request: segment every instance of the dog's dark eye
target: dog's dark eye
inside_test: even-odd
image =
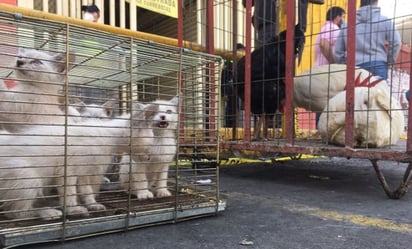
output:
[[[39,65],[43,64],[41,60],[37,59],[35,59],[30,62],[30,63],[35,65]]]
[[[167,114],[171,114],[173,112],[171,110],[167,110],[166,112]]]

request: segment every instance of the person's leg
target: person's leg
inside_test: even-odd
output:
[[[360,64],[357,65],[357,66],[366,70],[372,73],[373,75],[378,76],[386,80],[388,77],[388,67],[386,62],[382,61],[369,61],[371,62],[367,62]]]
[[[316,128],[318,128],[318,123],[320,118],[321,112],[316,112],[315,116]]]
[[[235,101],[234,96],[229,96],[229,98],[226,104],[225,117],[225,127],[232,128],[234,124],[234,122],[235,116],[234,118],[235,112]]]
[[[373,72],[374,74],[379,76],[386,80],[388,79],[388,66],[386,62],[380,61],[376,61],[374,66],[373,68]]]

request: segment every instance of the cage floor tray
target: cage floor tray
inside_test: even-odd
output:
[[[59,241],[73,239],[81,237],[97,235],[109,232],[123,231],[153,224],[171,222],[216,214],[225,210],[226,205],[225,201],[215,199],[202,194],[179,193],[175,193],[170,197],[140,201],[134,198],[130,199],[128,195],[124,192],[109,192],[100,194],[99,201],[106,206],[107,210],[98,212],[92,212],[89,217],[67,217],[65,221],[59,220],[53,222],[40,220],[20,221],[14,221],[9,223],[3,222],[0,227],[0,240],[2,247],[10,247],[29,244],[52,241]],[[6,220],[3,216],[1,220]]]

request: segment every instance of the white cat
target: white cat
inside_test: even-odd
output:
[[[130,160],[127,156],[123,158],[120,168],[120,181],[125,189],[130,189],[137,197],[140,200],[156,197],[163,197],[172,196],[167,187],[169,163],[171,163],[175,157],[177,150],[176,132],[178,121],[178,111],[179,97],[177,96],[168,101],[164,100],[158,100],[151,103],[146,106],[146,110],[152,113],[146,117],[151,124],[153,131],[153,144],[149,148],[149,152],[148,156],[142,157],[134,157],[130,165]],[[129,182],[129,169],[133,170]]]
[[[71,107],[75,108],[78,112],[79,116],[83,117],[84,118],[112,118],[114,113],[115,101],[116,100],[109,100],[102,104],[103,105],[95,104],[88,104],[84,103],[81,99],[75,98],[71,100],[70,107]]]
[[[115,100],[110,100],[106,101],[103,105],[95,104],[88,104],[84,103],[81,99],[77,98],[70,98],[70,104],[67,110],[68,115],[73,118],[79,116],[80,120],[95,119],[104,119],[113,118],[114,109],[115,105]],[[107,168],[109,175],[103,177],[103,183],[111,183],[109,176],[114,176],[118,172],[118,168],[117,164],[112,164]],[[116,155],[113,160],[120,161]],[[130,118],[130,116],[124,116],[120,118]],[[79,119],[74,120],[78,122]]]
[[[67,135],[65,136],[65,126],[36,126],[25,130],[18,135],[5,132],[0,136],[0,144],[8,146],[0,146],[0,153],[3,157],[0,167],[0,196],[2,213],[10,218],[17,218],[40,217],[44,219],[50,219],[61,218],[63,206],[68,215],[87,215],[89,210],[104,210],[104,206],[96,202],[95,196],[99,189],[102,181],[102,177],[111,161],[112,155],[132,152],[132,158],[136,160],[148,154],[153,138],[152,130],[145,120],[145,115],[150,115],[144,108],[143,104],[133,103],[133,118],[107,120],[103,121],[95,119],[70,124],[67,128]],[[45,207],[34,209],[35,200],[43,198],[48,190],[56,187],[60,199],[59,207]],[[81,202],[84,206],[79,205],[78,198]]]
[[[30,49],[25,49],[21,48],[18,52],[16,61],[15,70],[16,79],[12,85],[6,84],[3,80],[0,85],[0,98],[2,101],[0,104],[0,127],[8,130],[14,132],[20,131],[29,126],[26,124],[39,124],[64,123],[64,114],[59,107],[59,95],[66,81],[67,64],[74,62],[75,56],[70,54],[68,60],[65,53],[53,53]]]

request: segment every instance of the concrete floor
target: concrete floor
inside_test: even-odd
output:
[[[401,200],[388,199],[381,187],[370,162],[364,159],[325,158],[282,162],[274,164],[238,165],[221,167],[221,191],[223,198],[227,200],[227,207],[225,211],[216,216],[196,219],[175,224],[166,224],[100,236],[58,243],[51,243],[21,247],[33,249],[48,248],[77,249],[114,248],[123,249],[134,248],[149,249],[174,248],[201,249],[205,248],[216,249],[240,249],[244,248],[275,249],[363,248],[385,249],[390,248],[412,248],[412,195],[408,194]],[[406,165],[393,162],[384,162],[382,168],[390,184],[394,186],[398,184]]]

